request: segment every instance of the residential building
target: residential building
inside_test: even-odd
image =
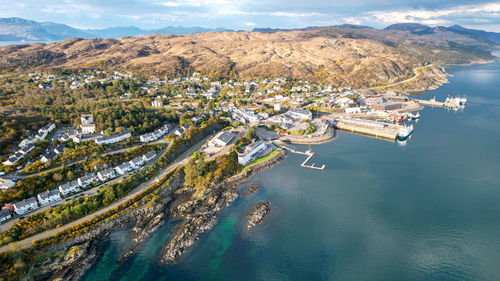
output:
[[[57,155],[53,150],[49,150],[41,156],[40,161],[42,163],[47,163],[50,159],[53,160],[55,159]]]
[[[39,208],[37,201],[34,197],[30,197],[30,198],[24,200],[13,204],[14,208],[14,211],[19,215],[21,215],[31,211],[35,210]]]
[[[58,188],[60,192],[63,196],[67,196],[68,194],[80,191],[79,185],[77,180],[75,180],[70,182],[69,182],[58,187]]]
[[[77,179],[78,185],[82,187],[85,187],[99,180],[95,173],[91,173]]]
[[[113,168],[111,168],[101,171],[98,172],[97,175],[99,179],[99,180],[103,181],[103,182],[107,180],[115,177],[116,176],[115,171]]]
[[[361,108],[359,107],[348,107],[350,108],[345,108],[345,113],[350,114],[362,113],[361,112]]]
[[[65,148],[64,144],[62,144],[58,145],[55,149],[54,147],[54,152],[57,154],[63,154],[65,149]]]
[[[130,130],[126,130],[124,131],[119,133],[111,136],[106,137],[102,137],[98,138],[95,140],[96,144],[100,145],[103,144],[109,144],[119,142],[126,139],[131,137],[131,133]]]
[[[140,136],[140,141],[143,142],[150,142],[154,141],[158,139],[157,135],[154,133],[147,133]]]
[[[11,218],[12,216],[11,212],[7,210],[0,210],[0,223],[1,223]]]
[[[83,134],[93,134],[95,132],[95,128],[96,128],[95,124],[81,124],[80,127],[81,129]]]
[[[136,157],[129,161],[133,168],[136,169],[140,168],[145,162],[144,161],[143,157],[139,156],[137,157]]]
[[[156,152],[153,150],[150,151],[144,155],[142,156],[144,161],[146,162],[150,161],[156,157]]]
[[[5,190],[6,190],[15,185],[15,184],[12,180],[1,178],[0,179],[0,189]]]
[[[33,144],[29,144],[25,146],[18,151],[25,155],[32,151],[35,147]]]
[[[95,133],[93,134],[77,134],[72,137],[73,141],[73,142],[78,143],[82,142],[95,140],[102,137],[103,136],[102,133]]]
[[[248,145],[243,153],[238,153],[238,163],[242,165],[245,165],[253,161],[256,156],[267,148],[267,146],[265,142],[261,141],[257,142],[253,142],[255,143]]]
[[[19,145],[19,147],[23,147],[33,143],[37,140],[35,138],[32,134],[32,136],[30,136],[22,141]]]
[[[132,165],[128,162],[124,162],[124,163],[114,168],[120,175],[123,175],[130,171],[134,170],[133,169]]]
[[[81,124],[84,125],[92,124],[94,123],[92,114],[85,114],[81,116]]]
[[[62,200],[61,196],[58,190],[47,190],[37,195],[38,200],[42,206],[48,205],[48,204]]]

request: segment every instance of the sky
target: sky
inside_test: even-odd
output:
[[[471,28],[500,32],[500,2],[476,0],[380,0],[376,1],[364,0],[335,1],[329,0],[166,0],[13,0],[0,0],[0,17],[19,17],[39,21],[47,21],[61,23],[80,28],[101,28],[133,25],[141,28],[152,29],[168,26],[183,26],[222,27],[238,30],[249,30],[257,27],[286,28],[298,28],[310,26],[326,26],[346,23],[371,26],[381,28],[394,23],[405,22],[416,22],[433,26],[438,25],[447,26],[457,24]]]

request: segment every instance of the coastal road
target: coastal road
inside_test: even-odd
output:
[[[156,179],[161,178],[171,171],[185,164],[189,161],[189,156],[199,149],[213,134],[206,137],[185,152],[174,161],[167,166],[160,174],[153,179],[140,185],[129,194],[116,202],[86,216],[70,223],[64,225],[27,238],[23,240],[0,247],[0,252],[7,252],[13,249],[20,249],[28,247],[32,245],[33,241],[37,241],[51,236],[59,232],[86,221],[108,211],[122,203],[129,200],[144,190],[156,183]]]
[[[414,76],[408,79],[394,83],[387,85],[383,85],[374,87],[366,88],[370,90],[377,89],[385,87],[386,88],[392,87],[397,85],[409,82],[415,80],[418,76],[419,78],[420,74],[417,70],[426,68],[431,66],[433,65],[428,65],[430,66],[424,66],[416,68],[413,69]]]

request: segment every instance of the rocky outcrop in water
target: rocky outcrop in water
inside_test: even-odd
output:
[[[265,217],[269,214],[271,210],[270,208],[271,202],[260,202],[256,204],[255,204],[247,214],[248,221],[247,226],[248,229],[250,229],[257,225],[261,223]]]
[[[245,189],[241,194],[241,196],[245,196],[255,193],[257,190],[258,192],[259,186],[256,184],[252,184],[254,185],[251,185],[246,188]]]

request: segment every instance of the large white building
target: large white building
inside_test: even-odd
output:
[[[77,179],[78,185],[82,187],[85,187],[99,180],[95,173],[91,173]]]
[[[311,111],[299,108],[290,108],[287,113],[293,118],[298,119],[305,120],[307,119],[312,120],[312,115]]]
[[[260,141],[252,144],[248,145],[243,153],[238,153],[238,163],[242,165],[245,165],[249,163],[254,160],[256,156],[267,148],[266,142]]]

